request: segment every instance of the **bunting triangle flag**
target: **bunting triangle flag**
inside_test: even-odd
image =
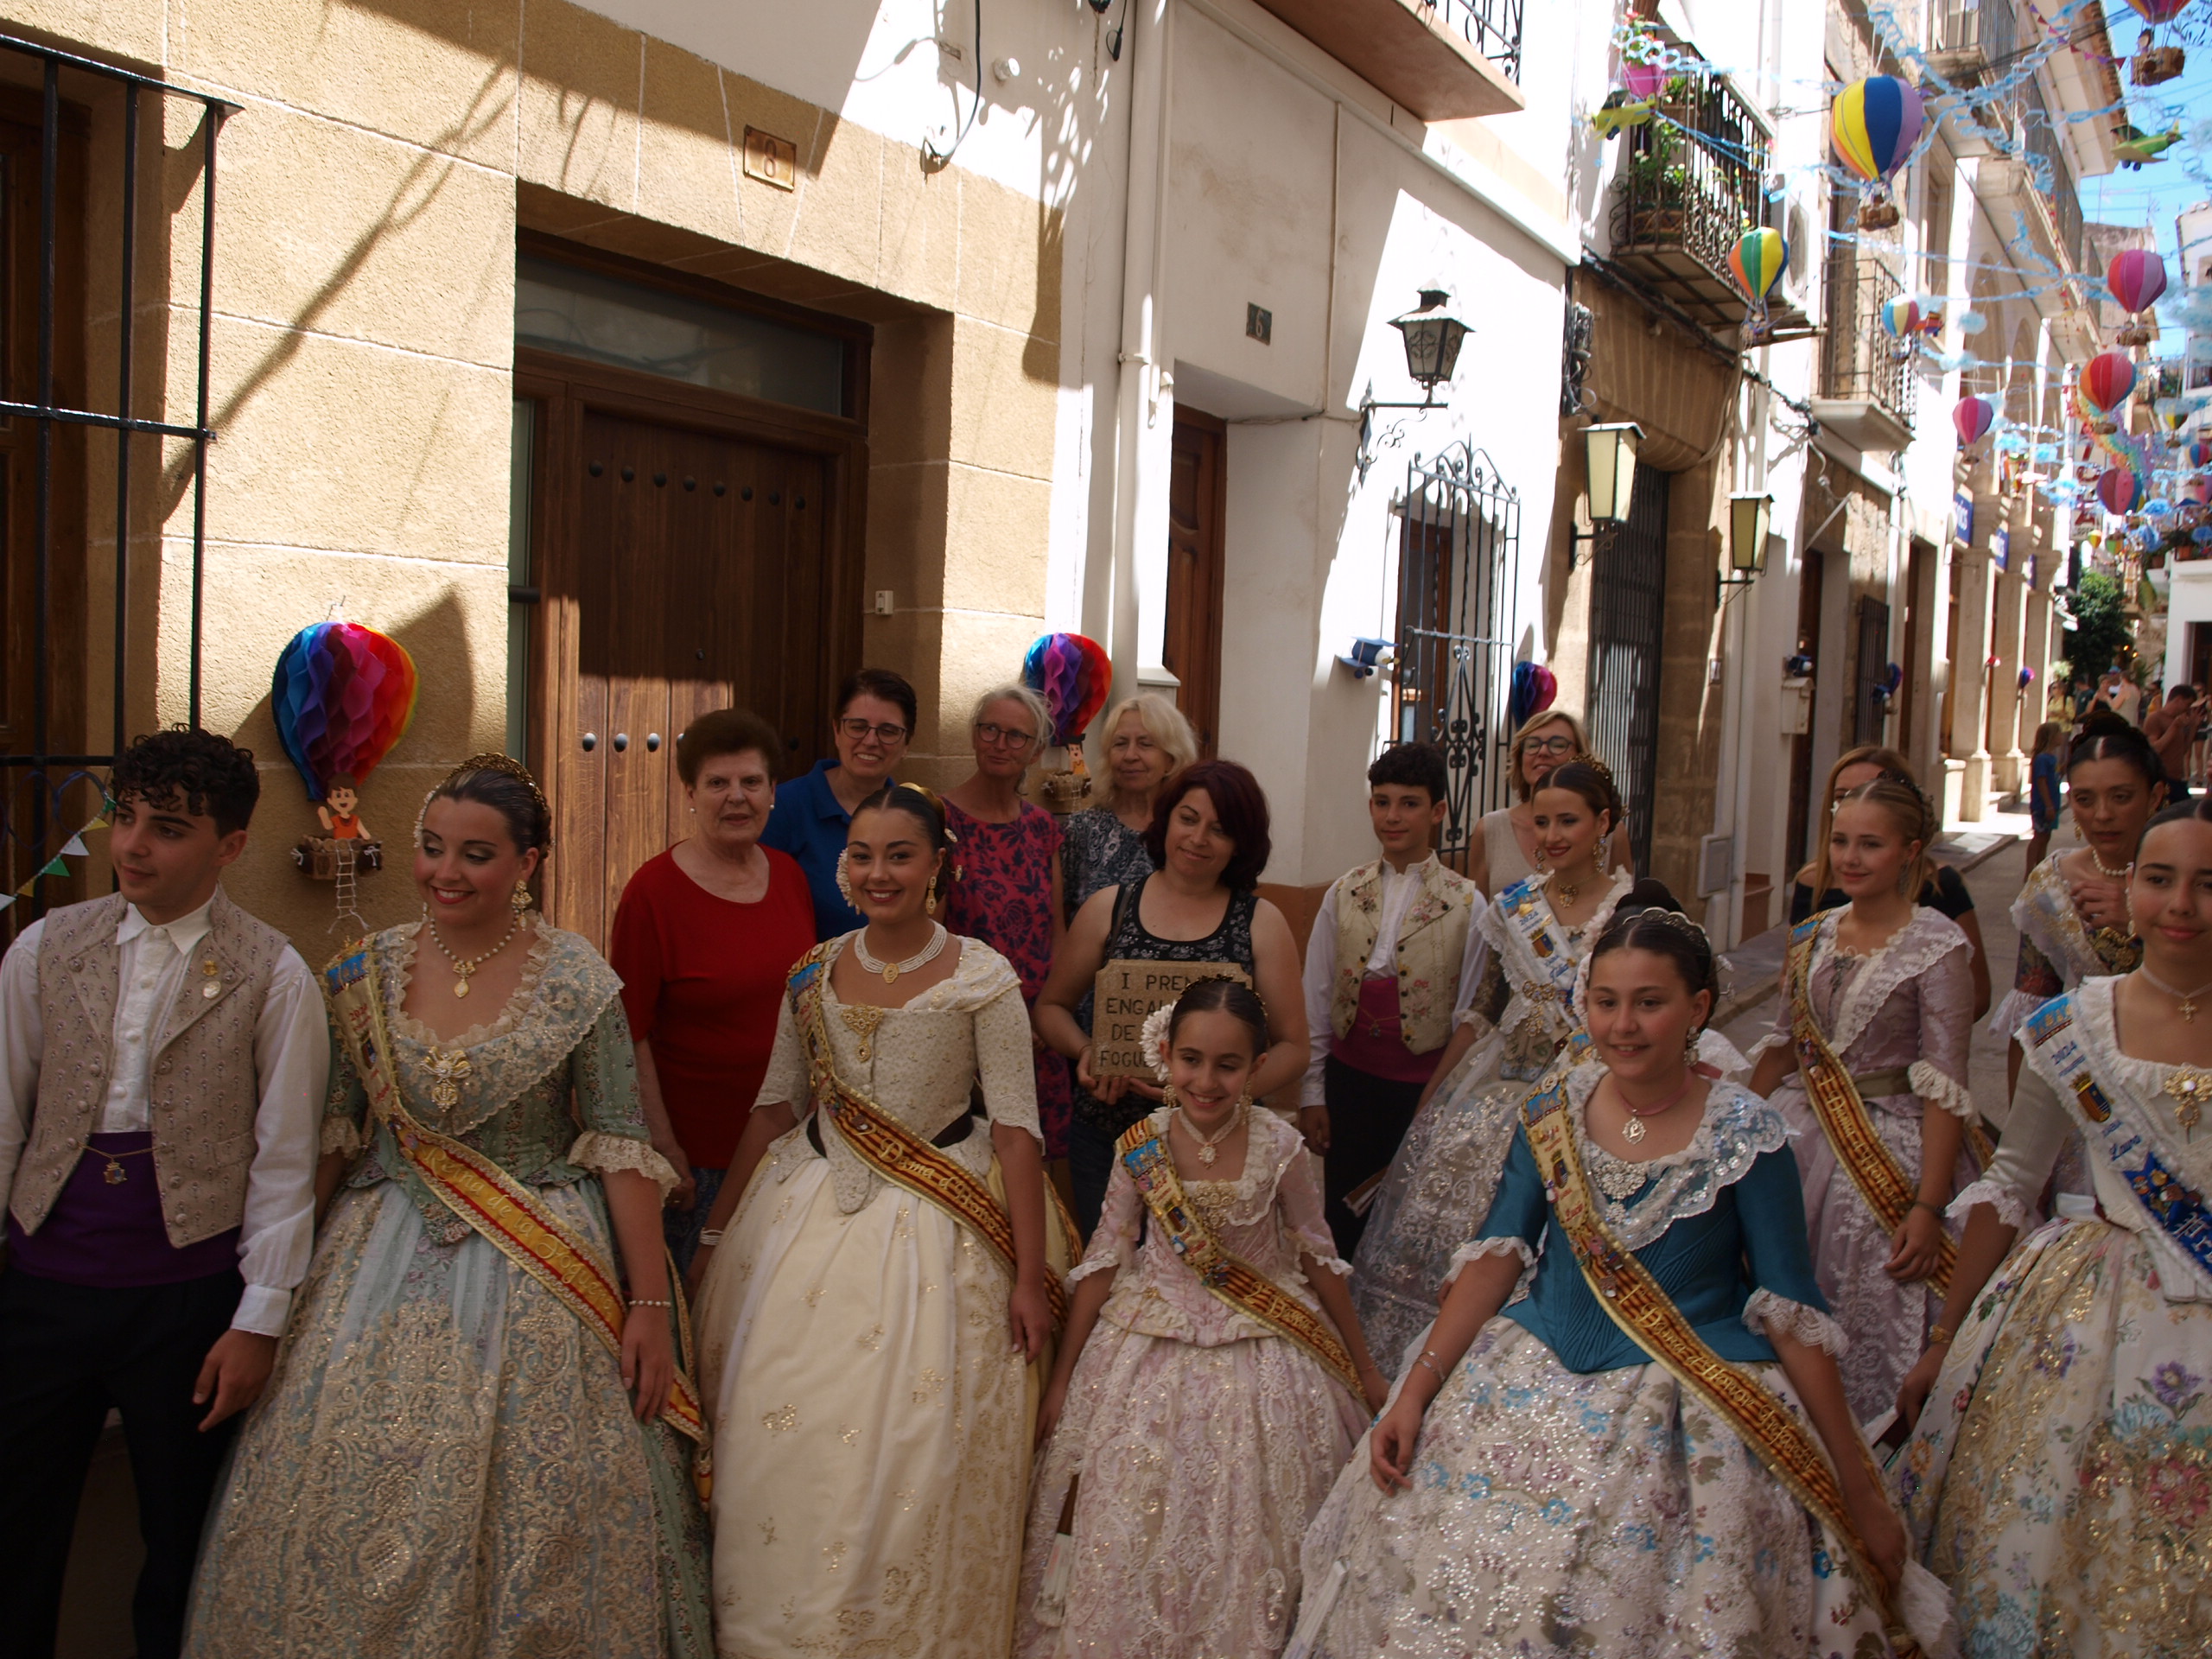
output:
[[[81,857],[89,855],[89,850],[83,840],[83,831],[72,836],[61,849],[61,855]]]
[[[39,877],[54,876],[67,876],[69,872],[64,858],[59,854],[38,872]]]
[[[16,895],[11,894],[0,895],[0,911],[3,911],[13,905],[16,900]]]

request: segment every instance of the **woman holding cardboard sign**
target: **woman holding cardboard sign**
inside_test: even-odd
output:
[[[1274,1039],[1253,1073],[1250,1093],[1258,1101],[1300,1076],[1306,1042],[1297,946],[1281,912],[1253,892],[1271,851],[1268,803],[1253,774],[1235,762],[1215,760],[1185,767],[1162,788],[1145,837],[1156,869],[1141,885],[1103,887],[1079,909],[1034,1005],[1035,1030],[1046,1044],[1077,1064],[1070,1154],[1077,1218],[1086,1235],[1096,1226],[1120,1134],[1160,1101],[1135,1044],[1094,1044],[1112,1027],[1135,1030],[1152,1007],[1171,1001],[1190,977],[1233,968],[1250,982],[1267,1007]],[[1173,965],[1186,971],[1119,970],[1112,1007],[1093,1011],[1093,994],[1101,971],[1116,963]]]

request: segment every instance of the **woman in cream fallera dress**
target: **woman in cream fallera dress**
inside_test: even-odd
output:
[[[702,1287],[696,1318],[702,1392],[716,1432],[713,1582],[718,1652],[726,1659],[818,1654],[841,1659],[1005,1659],[1012,1637],[1037,1389],[1009,1332],[1010,1274],[993,1249],[937,1205],[880,1177],[819,1114],[804,1040],[786,998],[760,1102],[789,1103],[802,1122],[772,1146],[743,1193]],[[839,1077],[925,1141],[961,1123],[978,1081],[990,1122],[1039,1134],[1029,1026],[1018,977],[1005,958],[972,938],[959,939],[957,971],[898,1009],[842,1004],[828,982],[850,934],[824,948],[823,1010]],[[989,1132],[979,1124],[942,1152],[1002,1192]]]

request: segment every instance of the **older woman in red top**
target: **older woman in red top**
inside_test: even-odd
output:
[[[775,765],[782,747],[772,727],[750,711],[725,709],[693,721],[677,741],[677,766],[695,819],[695,833],[642,865],[627,883],[615,916],[608,957],[618,975],[637,1056],[640,1085],[656,1144],[690,1179],[672,1195],[664,1227],[679,1271],[685,1271],[764,1077],[788,970],[816,943],[812,900],[803,870],[791,856],[759,844],[773,802]]]

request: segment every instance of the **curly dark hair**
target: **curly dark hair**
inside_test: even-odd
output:
[[[1223,885],[1234,893],[1254,890],[1272,854],[1270,813],[1264,792],[1252,772],[1236,762],[1218,759],[1197,761],[1170,779],[1161,789],[1142,840],[1156,869],[1166,866],[1166,835],[1175,808],[1186,794],[1201,789],[1208,794],[1219,824],[1233,842],[1233,850],[1220,878]]]
[[[157,810],[181,810],[190,816],[211,816],[220,836],[248,829],[261,790],[253,753],[206,730],[179,726],[137,736],[114,764],[108,782],[109,795],[119,804],[135,799]]]
[[[1445,799],[1449,783],[1447,762],[1440,748],[1428,742],[1409,741],[1391,745],[1368,767],[1367,779],[1370,788],[1389,785],[1423,788],[1428,792],[1432,804]]]

